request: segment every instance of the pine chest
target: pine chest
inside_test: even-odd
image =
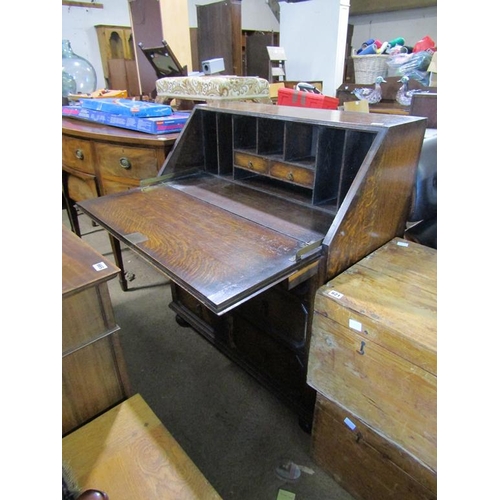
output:
[[[437,297],[436,292],[437,250],[414,243],[395,238],[343,272],[318,290],[315,300],[307,380],[310,385],[329,400],[338,404],[380,434],[435,471],[437,467]]]

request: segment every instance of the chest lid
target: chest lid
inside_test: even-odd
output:
[[[361,335],[436,375],[437,329],[437,250],[398,238],[395,238],[342,273],[318,290],[315,305],[315,313],[328,317],[345,327],[349,328],[352,333]]]

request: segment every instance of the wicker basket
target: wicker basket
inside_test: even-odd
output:
[[[387,77],[388,69],[387,61],[389,57],[388,55],[384,55],[372,54],[374,55],[352,56],[353,60],[355,76],[355,84],[371,84],[375,82],[377,76]]]

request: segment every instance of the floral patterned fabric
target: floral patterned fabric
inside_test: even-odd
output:
[[[180,99],[205,101],[212,100],[269,100],[269,82],[263,78],[255,77],[249,77],[227,76],[221,75],[219,76],[198,76],[176,77],[168,77],[162,78],[156,81],[157,96],[161,99]]]

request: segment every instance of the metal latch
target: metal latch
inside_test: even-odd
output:
[[[321,246],[323,239],[312,242],[308,242],[301,248],[297,251],[295,257],[291,257],[290,260],[293,261],[299,261],[307,254],[315,250]]]

